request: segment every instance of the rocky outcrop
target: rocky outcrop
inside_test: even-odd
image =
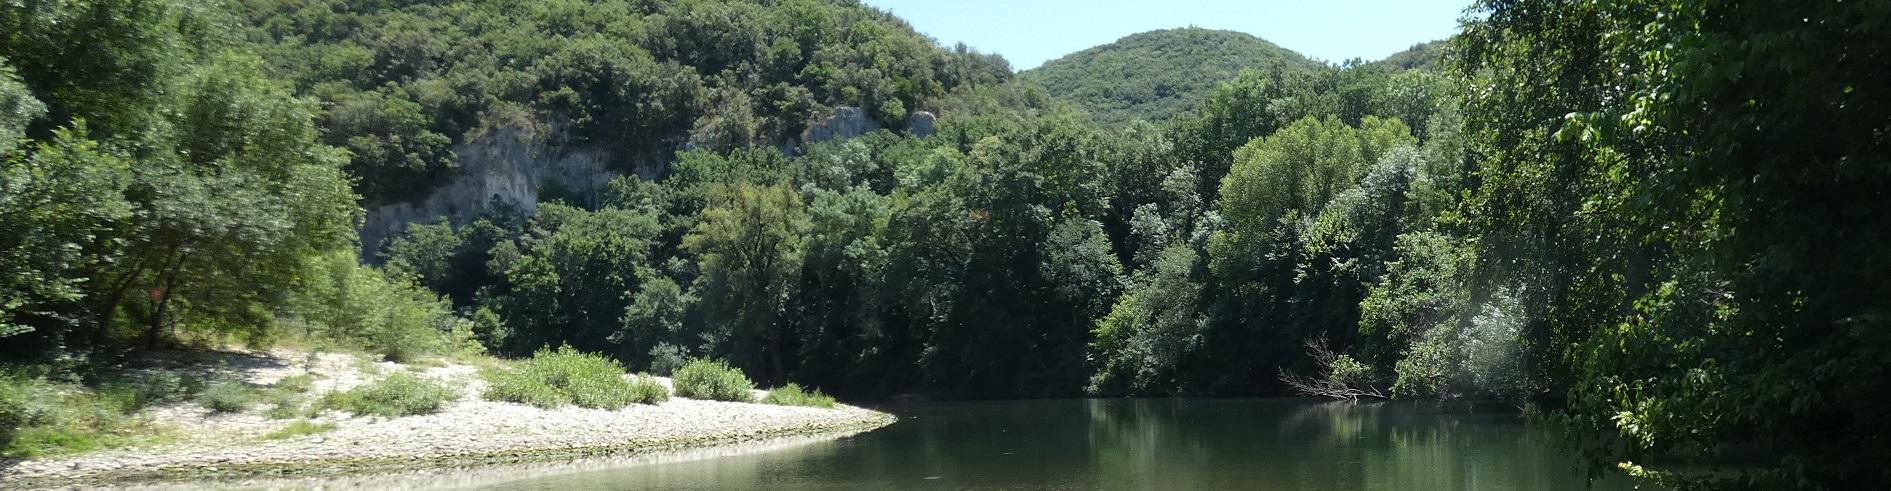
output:
[[[862,108],[845,106],[835,107],[834,114],[811,125],[802,133],[801,141],[810,144],[840,139],[846,139],[879,130],[881,126],[869,116]]]
[[[920,138],[925,138],[930,136],[935,132],[936,116],[930,112],[922,111],[915,111],[910,114],[907,120],[908,132],[915,137]]]
[[[595,147],[561,145],[561,128],[514,125],[494,130],[456,147],[458,170],[423,198],[370,207],[366,211],[366,220],[360,234],[364,257],[373,260],[387,239],[401,232],[410,223],[435,221],[443,216],[456,226],[470,221],[495,200],[511,203],[528,214],[535,212],[542,192],[553,187],[573,193],[586,200],[598,189],[621,174],[611,166],[617,154]],[[640,165],[634,170],[645,178],[655,179],[662,170],[655,165]]]
[[[688,135],[679,135],[668,147],[630,151],[564,143],[566,131],[555,125],[544,126],[517,124],[489,131],[455,148],[458,170],[424,196],[400,202],[369,206],[360,236],[364,258],[374,261],[388,239],[400,233],[410,223],[438,221],[443,216],[456,226],[469,222],[494,201],[508,202],[528,214],[534,213],[544,190],[555,188],[574,194],[580,201],[587,201],[610,180],[622,175],[614,161],[628,158],[635,173],[645,179],[660,179],[674,149],[681,148]],[[783,153],[798,153],[801,145],[852,138],[883,129],[863,108],[840,106],[831,115],[809,126],[799,140],[783,143]],[[922,138],[935,132],[936,116],[923,110],[910,113],[906,121],[909,133]]]

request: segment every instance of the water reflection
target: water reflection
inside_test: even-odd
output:
[[[570,466],[536,474],[454,475],[450,487],[502,490],[679,489],[1143,489],[1407,490],[1412,489],[1493,490],[1629,489],[1624,480],[1587,483],[1574,457],[1558,447],[1550,436],[1509,414],[1448,412],[1413,404],[1346,405],[1297,400],[1107,399],[940,403],[884,407],[902,418],[893,426],[843,439],[811,442],[714,458]]]

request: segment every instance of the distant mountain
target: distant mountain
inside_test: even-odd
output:
[[[1183,28],[1144,32],[1065,56],[1020,74],[1020,80],[1043,85],[1053,97],[1070,101],[1090,112],[1097,121],[1108,124],[1137,119],[1156,121],[1165,120],[1191,107],[1221,82],[1231,79],[1244,68],[1279,69],[1313,69],[1323,65],[1300,54],[1245,33],[1197,28]]]

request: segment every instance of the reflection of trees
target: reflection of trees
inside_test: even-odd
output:
[[[1132,488],[1397,489],[1585,489],[1573,459],[1542,434],[1523,425],[1515,415],[1455,413],[1428,406],[1399,403],[1370,404],[1324,403],[1284,400],[1088,400],[1093,465],[1101,482]]]
[[[838,487],[941,489],[980,488],[1235,489],[1304,490],[1502,489],[1585,490],[1575,459],[1541,432],[1525,427],[1515,415],[1461,413],[1405,403],[1355,404],[1281,400],[1111,399],[1105,400],[1015,401],[925,404],[911,411],[895,410],[903,419],[895,425],[846,441],[820,443],[768,453],[612,470],[533,483],[532,489],[656,487],[710,489]]]

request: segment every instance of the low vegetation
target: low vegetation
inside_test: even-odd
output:
[[[808,390],[795,383],[790,383],[782,387],[771,390],[762,400],[763,403],[790,406],[801,406],[827,408],[835,407],[836,402],[834,398],[821,392],[817,389]]]
[[[634,403],[654,404],[668,399],[669,391],[649,376],[639,376],[632,380],[626,380],[624,367],[616,361],[594,354],[583,353],[569,347],[562,347],[556,350],[540,350],[533,357],[510,368],[494,368],[483,371],[482,375],[489,385],[483,397],[489,400],[521,403],[549,409],[573,404],[589,408],[618,409]]]
[[[340,410],[355,414],[388,417],[397,417],[430,414],[437,412],[447,404],[458,398],[458,391],[444,385],[426,380],[406,372],[395,372],[380,380],[344,391],[330,393],[321,400],[321,407]]]
[[[305,415],[305,408],[307,400],[307,392],[312,389],[314,378],[311,374],[301,374],[283,378],[264,391],[263,400],[269,405],[264,414],[273,419],[290,419]]]
[[[290,423],[282,428],[262,436],[262,440],[281,440],[323,433],[334,430],[336,426],[331,423],[319,423],[306,420],[299,420]]]
[[[148,405],[176,401],[190,395],[168,392],[180,386],[165,384],[179,379],[145,379],[112,383],[109,387],[92,388],[69,382],[52,381],[43,377],[9,373],[0,375],[0,457],[26,458],[68,454],[115,448],[133,444],[161,441],[169,436],[136,413]]]
[[[688,398],[723,401],[752,402],[754,385],[741,371],[730,366],[722,360],[699,359],[692,360],[674,371],[672,381],[678,396]]]
[[[205,407],[216,413],[237,413],[246,411],[254,405],[258,395],[256,390],[240,382],[228,381],[221,381],[210,384],[197,399]]]

